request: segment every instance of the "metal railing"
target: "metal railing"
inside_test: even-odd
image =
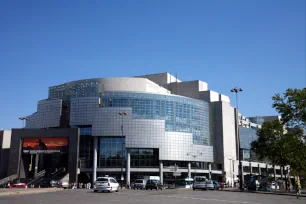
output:
[[[1,186],[9,182],[11,182],[19,177],[17,176],[19,175],[15,174],[10,176],[9,176],[0,180],[0,186]]]
[[[46,172],[47,171],[43,170],[39,172],[38,172],[36,176],[36,178],[33,178],[35,179],[29,181],[28,183],[27,181],[27,185],[30,185],[37,182],[38,181],[42,179],[42,177],[44,177],[46,173]]]

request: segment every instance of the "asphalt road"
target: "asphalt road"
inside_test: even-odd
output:
[[[290,203],[295,204],[295,203],[306,204],[306,198],[295,199],[297,198],[292,196],[270,195],[247,193],[216,191],[193,191],[190,189],[170,189],[168,190],[158,191],[154,190],[150,191],[142,190],[124,190],[112,193],[95,193],[91,190],[66,190],[57,192],[29,195],[6,196],[0,197],[0,204],[75,204],[93,204],[97,203],[102,204],[116,204],[120,203],[133,204],[208,204],[228,204],[226,203],[235,204],[286,204]]]

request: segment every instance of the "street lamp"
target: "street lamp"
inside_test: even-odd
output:
[[[124,151],[123,144],[123,138],[124,140],[123,136],[124,138],[123,133],[123,117],[128,115],[127,114],[126,112],[119,112],[119,114],[121,117],[121,125],[122,141],[122,146],[121,144],[122,148],[121,163],[121,190],[123,187],[123,160],[124,154],[123,149]]]
[[[189,156],[192,156],[193,158],[194,159],[199,156],[203,154],[202,152],[198,152],[197,154],[192,154],[194,153],[190,152],[186,154]],[[187,176],[191,178],[191,162],[190,165],[190,177],[189,175]],[[209,171],[209,173],[210,173],[210,172]]]
[[[19,120],[23,121],[23,129],[25,126],[25,121],[29,119],[26,117],[19,117]]]
[[[242,88],[238,88],[234,87],[236,88],[231,89],[231,92],[234,92],[236,95],[236,131],[236,137],[238,141],[238,151],[239,167],[239,180],[240,190],[243,190],[243,178],[242,169],[241,154],[240,136],[239,125],[239,115],[238,98],[238,93],[243,91]]]

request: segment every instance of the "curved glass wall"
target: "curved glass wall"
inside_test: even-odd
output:
[[[105,92],[100,95],[102,106],[107,107],[132,107],[132,117],[135,119],[146,119],[165,120],[165,125],[166,131],[192,133],[193,135],[193,143],[200,145],[210,145],[209,116],[209,104],[204,101],[178,96],[131,92]]]
[[[49,91],[48,96],[50,98],[56,98],[65,100],[69,100],[70,98],[85,97],[93,97],[98,96],[99,84],[100,84],[99,80],[93,79],[89,79],[87,80],[82,80],[64,84],[56,86],[49,87]]]

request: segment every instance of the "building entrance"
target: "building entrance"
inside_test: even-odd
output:
[[[51,174],[58,171],[65,171],[68,167],[68,138],[23,138],[22,149],[21,166],[24,169],[23,174],[24,179],[35,178],[42,172],[46,175]]]

